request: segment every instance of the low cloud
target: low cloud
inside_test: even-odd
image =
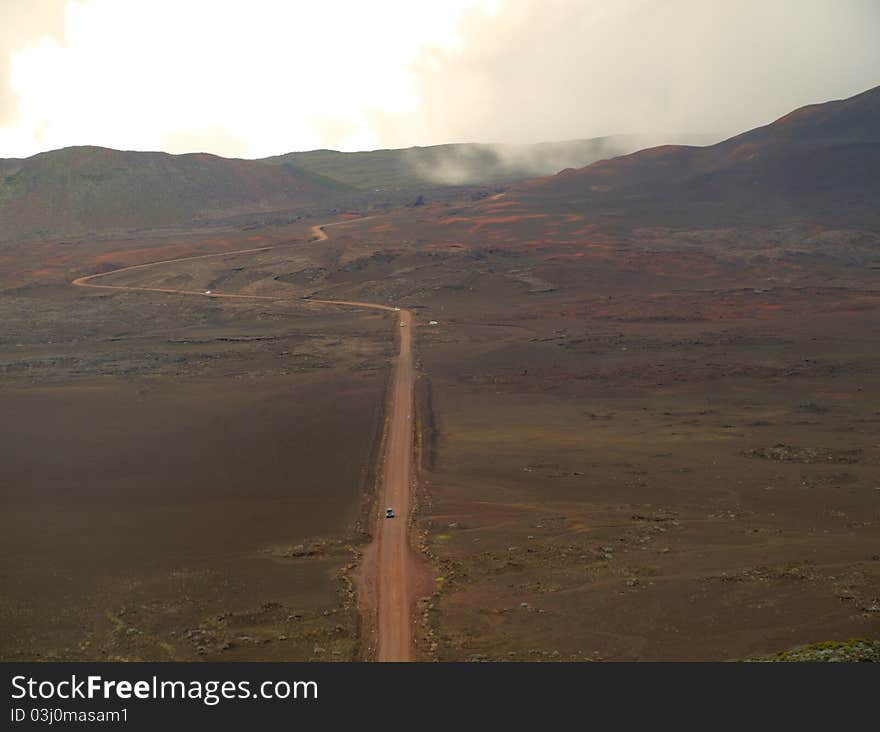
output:
[[[0,128],[12,124],[18,119],[18,100],[11,82],[12,56],[49,38],[61,43],[64,37],[66,0],[2,0],[2,18],[0,18]]]
[[[718,141],[715,137],[703,135],[670,134],[661,136],[637,135],[620,135],[581,140],[531,144],[447,145],[429,148],[416,148],[408,151],[407,159],[411,167],[421,178],[435,183],[457,185],[489,181],[500,181],[553,174],[563,169],[583,167],[596,161],[630,153],[651,146],[666,143],[701,145]]]
[[[208,127],[202,128],[177,130],[163,136],[161,142],[161,149],[172,154],[177,154],[199,152],[210,152],[221,151],[225,157],[243,157],[247,155],[249,148],[247,140],[222,127]]]

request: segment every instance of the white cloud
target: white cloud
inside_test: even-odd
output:
[[[297,149],[343,143],[360,148],[376,140],[363,111],[371,107],[402,113],[418,103],[413,78],[406,68],[425,44],[454,46],[460,12],[480,0],[457,0],[423,4],[399,0],[295,2],[272,0],[84,0],[67,6],[66,42],[45,41],[14,53],[11,80],[19,100],[17,124],[0,131],[0,156],[29,154],[41,149],[78,144],[94,144],[131,149],[156,149],[185,132],[195,145],[194,131],[209,130],[204,143],[218,153],[262,156]],[[339,128],[342,121],[348,130],[341,141],[326,132]],[[235,140],[234,150],[222,143]]]
[[[16,121],[16,96],[11,81],[11,64],[13,55],[32,45],[39,43],[44,38],[63,38],[65,0],[0,0],[0,128]]]
[[[880,83],[880,1],[865,0],[613,0],[508,0],[493,17],[472,16],[456,48],[424,51],[414,66],[421,103],[411,115],[378,114],[376,122],[382,141],[395,144],[428,144],[451,141],[532,142],[630,133],[651,137],[684,133],[733,134],[770,121],[801,105],[849,96]]]

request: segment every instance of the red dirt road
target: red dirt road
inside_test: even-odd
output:
[[[412,317],[410,311],[400,310],[400,349],[396,361],[389,397],[379,507],[383,513],[386,507],[394,509],[395,519],[379,518],[374,544],[366,557],[362,581],[364,585],[372,584],[377,635],[376,661],[412,661],[413,637],[412,626],[416,589],[415,555],[411,547],[409,535],[413,442],[413,389],[414,383],[411,341]]]
[[[399,309],[399,348],[388,398],[384,449],[381,472],[382,482],[378,498],[381,511],[373,543],[366,551],[361,574],[361,591],[369,612],[374,613],[376,634],[376,660],[382,662],[411,661],[413,656],[413,618],[418,592],[417,582],[418,564],[409,536],[412,484],[414,378],[412,351],[412,312]],[[355,301],[333,300],[313,300],[321,303],[397,311],[389,306]],[[347,223],[343,222],[312,227],[312,234],[317,241],[327,239],[326,226]],[[393,519],[384,518],[385,508],[392,508],[395,514]]]
[[[382,480],[378,498],[381,512],[377,522],[374,541],[366,550],[361,575],[362,602],[373,616],[376,633],[375,661],[410,661],[413,657],[413,619],[418,590],[418,561],[410,541],[409,533],[412,487],[414,379],[412,351],[412,315],[410,311],[380,304],[355,301],[308,299],[309,302],[398,312],[399,352],[396,358],[388,397],[384,450],[381,465]],[[91,288],[258,300],[279,300],[277,297],[185,290],[102,284],[93,281],[114,274],[161,265],[200,259],[266,251],[277,247],[270,246],[146,263],[81,277],[72,281],[71,285]],[[325,226],[347,223],[343,221],[312,227],[314,240],[326,240]],[[394,509],[395,519],[383,518],[386,506]]]

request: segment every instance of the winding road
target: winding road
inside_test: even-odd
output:
[[[380,466],[381,482],[378,493],[379,513],[372,543],[365,552],[360,578],[362,601],[373,622],[376,633],[375,661],[411,661],[413,657],[413,621],[417,591],[418,558],[412,547],[409,530],[412,492],[414,378],[412,348],[413,317],[411,311],[382,304],[343,300],[326,300],[309,298],[307,302],[390,311],[398,314],[399,352],[395,359],[387,402],[382,458]],[[286,244],[170,259],[130,266],[77,278],[70,284],[80,287],[122,291],[134,291],[233,299],[278,300],[283,298],[271,296],[104,284],[96,283],[99,279],[120,273],[195,260],[269,251]],[[312,227],[313,240],[327,240],[325,228],[349,222],[341,221]],[[393,508],[396,518],[384,519],[385,507]]]

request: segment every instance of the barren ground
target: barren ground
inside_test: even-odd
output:
[[[876,234],[792,226],[774,230],[674,231],[591,223],[573,215],[535,214],[502,197],[460,206],[430,205],[340,227],[328,242],[310,242],[304,227],[156,233],[123,241],[42,244],[0,252],[0,309],[8,327],[1,340],[3,425],[4,557],[3,657],[248,658],[355,658],[362,653],[358,619],[343,571],[364,546],[372,454],[391,354],[388,315],[329,311],[293,299],[288,306],[72,290],[65,283],[83,273],[176,256],[291,242],[272,251],[119,274],[118,283],[401,304],[416,318],[418,504],[416,534],[434,569],[434,593],[419,609],[418,656],[448,660],[727,659],[777,652],[803,643],[880,637],[880,431]]]
[[[299,659],[348,660],[362,653],[361,623],[349,576],[367,536],[365,510],[373,490],[375,449],[381,425],[388,360],[392,350],[389,318],[355,311],[337,312],[305,303],[234,301],[148,293],[92,291],[67,287],[66,268],[26,287],[6,289],[0,302],[7,327],[1,342],[3,438],[0,442],[0,481],[5,509],[2,517],[4,594],[0,610],[3,658],[136,659]],[[242,259],[194,262],[190,271],[165,273],[168,280],[194,282],[204,289],[239,275],[241,290],[259,286],[260,275],[243,274]],[[191,254],[192,240],[162,240],[163,255]],[[80,248],[84,272],[101,256],[102,244]],[[132,263],[155,257],[153,247],[132,256]],[[226,248],[241,247],[242,235],[232,234]]]
[[[880,617],[880,365],[875,347],[879,323],[874,234],[841,231],[597,232],[574,217],[538,219],[488,215],[484,207],[437,207],[349,233],[396,257],[382,285],[426,321],[439,323],[419,329],[422,508],[418,525],[436,570],[434,596],[422,606],[421,653],[440,660],[641,659],[732,659],[773,652],[805,643],[878,636]]]

